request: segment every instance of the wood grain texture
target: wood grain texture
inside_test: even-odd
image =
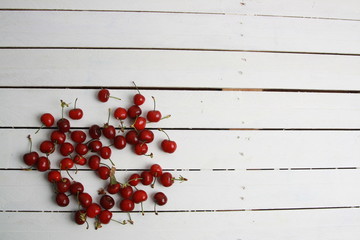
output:
[[[299,54],[271,53],[237,52],[142,50],[124,50],[48,49],[0,49],[0,86],[60,86],[64,87],[77,86],[110,86],[114,87],[121,86],[133,87],[132,82],[134,80],[143,87],[205,88],[246,88],[267,89],[271,88],[280,89],[360,90],[360,82],[356,80],[360,74],[360,57],[354,56]]]
[[[339,53],[360,54],[360,48],[358,44],[360,40],[360,22],[354,21],[345,21],[314,19],[282,18],[227,15],[172,14],[146,13],[76,12],[41,12],[5,11],[0,13],[1,24],[0,29],[0,46],[5,47],[64,47],[137,48],[161,48],[194,49],[246,50],[267,51],[279,51],[302,52]]]

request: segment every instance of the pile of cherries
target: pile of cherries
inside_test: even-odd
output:
[[[154,141],[154,132],[146,127],[148,123],[157,122],[170,116],[163,117],[160,111],[156,109],[155,100],[153,96],[154,109],[147,112],[146,116],[142,116],[142,110],[140,106],[145,102],[145,98],[136,87],[138,93],[133,96],[133,104],[130,108],[119,107],[115,109],[109,109],[108,121],[102,126],[95,124],[84,130],[73,130],[70,125],[70,120],[79,120],[83,118],[83,109],[76,107],[77,98],[74,102],[74,107],[67,112],[68,117],[64,115],[64,110],[70,105],[61,100],[62,117],[56,121],[52,114],[48,113],[42,114],[40,120],[42,125],[36,133],[43,127],[49,128],[51,132],[48,140],[41,141],[38,152],[32,150],[32,141],[29,134],[28,138],[30,142],[30,151],[23,155],[23,160],[29,169],[47,173],[47,180],[54,185],[55,201],[61,207],[69,206],[71,194],[78,205],[78,209],[74,215],[75,222],[80,225],[85,223],[89,226],[87,218],[95,218],[95,228],[98,229],[103,224],[107,224],[112,220],[124,224],[128,223],[133,224],[129,213],[134,210],[136,204],[140,204],[142,214],[144,214],[143,202],[149,199],[147,192],[137,187],[141,185],[154,187],[156,182],[165,187],[170,187],[176,179],[181,182],[188,180],[180,175],[177,179],[169,172],[164,172],[160,164],[154,164],[140,173],[135,173],[128,177],[126,182],[122,183],[116,180],[116,167],[111,158],[113,150],[121,150],[130,145],[135,154],[153,157],[152,153],[148,154],[148,144]],[[87,166],[98,174],[99,178],[108,182],[98,192],[101,196],[99,203],[94,202],[92,196],[84,190],[83,184],[72,177],[69,170],[78,170],[77,166]],[[157,130],[164,132],[167,138],[162,140],[161,149],[166,153],[174,153],[177,148],[176,142],[170,139],[167,133],[161,129]],[[162,206],[167,203],[167,196],[162,192],[157,192],[151,196],[154,203],[154,211],[157,215],[156,205]],[[128,213],[128,220],[118,221],[112,218],[112,210],[115,205],[122,211]],[[100,89],[97,96],[99,101],[106,102],[111,98],[119,98],[111,96],[108,89]],[[57,163],[50,157],[57,150],[62,156]],[[120,122],[119,127],[109,124],[111,115]],[[124,119],[129,119],[133,123],[128,127],[124,126]],[[115,204],[115,196],[120,196],[120,200]],[[62,177],[64,170],[69,176]],[[102,144],[106,138],[109,145]]]

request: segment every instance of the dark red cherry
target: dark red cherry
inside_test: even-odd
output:
[[[101,211],[101,207],[96,203],[92,203],[87,209],[86,212],[87,216],[91,218],[95,218]]]
[[[85,155],[88,151],[89,150],[86,144],[82,143],[78,143],[75,147],[75,152],[79,154],[80,155]]]
[[[138,185],[141,181],[141,176],[139,174],[135,173],[136,174],[133,174],[129,177],[128,182],[129,185],[134,186]]]
[[[62,132],[58,130],[56,130],[51,133],[51,137],[50,137],[52,142],[56,144],[60,144],[59,145],[65,142],[66,138],[66,135]]]
[[[134,104],[138,106],[142,105],[145,101],[145,98],[142,94],[138,93],[139,94],[135,94],[133,98],[133,100]]]
[[[133,189],[132,186],[126,185],[128,186],[121,186],[120,190],[119,192],[122,197],[126,199],[127,198],[131,198],[133,193]]]
[[[95,124],[96,125],[92,125],[89,129],[89,134],[91,138],[95,139],[99,139],[101,136],[101,130],[100,126]]]
[[[78,200],[81,206],[85,208],[89,207],[92,203],[92,198],[90,194],[83,192],[78,195]]]
[[[162,192],[157,192],[154,196],[153,198],[155,203],[156,203],[156,204],[161,206],[166,204],[168,199],[167,200],[167,196]]]
[[[146,117],[149,122],[159,122],[161,120],[162,116],[161,112],[158,110],[156,110],[156,105],[155,98],[152,96],[153,101],[154,105],[154,109],[148,112]]]
[[[112,212],[108,210],[104,209],[106,210],[103,210],[99,213],[98,218],[99,222],[102,224],[108,224],[110,221],[112,217]]]
[[[120,108],[116,108],[113,114],[115,118],[116,119],[121,120],[125,120],[127,117],[127,110],[125,108],[119,107]]]
[[[67,157],[65,158],[63,158],[60,162],[60,169],[63,170],[67,170],[71,169],[74,165],[74,163],[72,159]]]
[[[81,225],[85,223],[86,221],[86,211],[84,210],[79,210],[75,212],[74,219],[77,224]]]
[[[164,186],[166,187],[170,187],[174,182],[174,178],[173,178],[171,173],[167,172],[163,173],[160,177],[160,183]]]
[[[57,192],[65,193],[66,192],[70,189],[71,183],[69,179],[67,178],[62,178],[61,181],[56,182],[56,186]]]
[[[138,203],[146,201],[148,197],[146,192],[143,190],[139,190],[135,191],[132,198],[134,202],[134,203]]]
[[[47,157],[41,156],[38,160],[36,164],[37,164],[37,167],[38,171],[44,172],[50,169],[50,161]]]
[[[112,125],[105,124],[103,128],[102,132],[105,137],[109,139],[113,139],[114,138],[116,134],[116,130],[114,126]]]
[[[160,177],[162,174],[162,167],[158,164],[153,164],[150,168],[150,170],[151,174],[155,177]]]
[[[152,175],[150,171],[143,171],[140,176],[141,176],[142,180],[141,178],[141,181],[143,185],[148,185],[152,184],[154,180],[154,176]]]
[[[135,121],[131,126],[132,127],[136,129],[134,130],[140,131],[144,129],[145,129],[146,125],[146,121],[147,122],[145,118],[143,117],[139,117],[141,116],[137,117]]]
[[[48,113],[44,113],[40,118],[41,121],[43,125],[47,127],[51,127],[54,124],[55,120],[52,114]]]
[[[85,132],[80,130],[75,130],[77,131],[72,131],[70,137],[71,135],[71,138],[74,142],[79,143],[83,143],[86,139],[86,134]]]
[[[100,200],[100,205],[105,209],[111,209],[115,204],[115,202],[113,198],[109,195],[103,195]]]
[[[99,140],[95,140],[91,141],[89,144],[88,142],[88,147],[91,152],[96,152],[100,151],[100,150],[102,147],[103,146],[101,141]]]
[[[140,107],[136,105],[134,105],[130,107],[127,111],[128,116],[131,118],[135,118],[141,115],[142,111]]]
[[[36,152],[30,152],[23,155],[23,160],[26,165],[31,166],[35,165],[37,162],[39,158],[39,154]]]
[[[70,124],[69,120],[66,119],[66,118],[62,118],[57,121],[57,126],[60,132],[66,133],[67,132],[70,130]]]
[[[100,166],[97,170],[98,175],[101,179],[106,180],[110,177],[110,168],[106,166]]]
[[[129,212],[133,210],[134,210],[135,205],[133,201],[129,199],[123,199],[122,201],[121,199],[120,205],[120,209],[125,212]]]
[[[48,174],[47,178],[49,182],[53,182],[53,183],[61,181],[62,177],[61,178],[61,174],[60,172],[56,170],[51,170],[53,171],[48,172]]]
[[[70,186],[70,193],[74,195],[76,195],[82,193],[84,191],[84,187],[82,183],[78,182],[73,182]]]
[[[98,100],[102,102],[106,102],[108,101],[110,97],[110,93],[108,89],[101,89],[98,93]]]
[[[60,151],[61,155],[66,156],[70,155],[74,150],[74,146],[70,143],[68,142],[64,142],[64,143],[60,145]]]
[[[138,135],[138,138],[141,142],[150,143],[154,140],[154,134],[151,130],[146,129],[142,130]]]
[[[109,146],[105,146],[101,148],[99,154],[100,152],[100,156],[104,159],[109,159],[111,156],[112,151],[110,147]]]
[[[126,138],[124,136],[120,135],[116,136],[114,139],[113,146],[118,149],[120,149],[120,150],[125,148],[126,146]]]
[[[134,147],[134,152],[138,155],[143,155],[147,153],[148,149],[148,147],[146,143],[137,143]]]
[[[174,153],[176,151],[177,147],[177,145],[175,141],[165,139],[165,140],[162,141],[161,146],[161,147],[164,152],[170,153]]]
[[[121,187],[120,183],[109,183],[107,187],[107,189],[108,193],[113,194],[115,194],[119,192],[121,188]]]
[[[74,105],[74,108],[69,111],[69,117],[74,120],[78,120],[82,118],[83,116],[83,112],[81,108],[76,108],[76,104],[78,99],[76,98]]]
[[[56,197],[56,201],[59,206],[64,207],[68,205],[70,201],[68,196],[66,194],[62,193],[57,193]]]
[[[88,164],[90,168],[90,169],[95,170],[96,170],[100,167],[100,163],[101,161],[100,157],[96,155],[91,155],[93,156],[90,156],[88,160]]]
[[[78,154],[73,158],[73,162],[78,165],[82,165],[82,166],[86,164],[87,163],[87,159],[83,156]]]
[[[131,130],[127,132],[125,136],[126,142],[129,144],[135,145],[136,144],[139,142],[138,135],[138,134],[135,130]]]
[[[49,154],[53,153],[55,150],[55,146],[53,142],[46,140],[44,141],[40,144],[40,150],[42,153]]]

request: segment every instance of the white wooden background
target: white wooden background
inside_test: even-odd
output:
[[[118,237],[136,239],[228,239],[238,240],[269,239],[360,239],[360,229],[360,3],[355,0],[274,1],[256,0],[200,0],[192,1],[146,0],[62,1],[0,0],[0,130],[1,134],[0,173],[0,239],[27,239],[31,236],[40,239],[62,239],[69,236],[90,239]],[[157,107],[165,114],[172,114],[171,118],[152,126],[165,128],[179,146],[178,151],[171,156],[158,151],[158,141],[150,145],[155,159],[135,156],[129,149],[113,154],[118,167],[117,175],[120,180],[156,162],[177,176],[181,174],[189,179],[187,183],[177,184],[168,189],[158,188],[167,192],[169,203],[161,208],[158,216],[153,215],[150,201],[145,204],[146,215],[141,217],[138,206],[132,216],[135,222],[134,226],[112,223],[99,230],[76,225],[72,220],[75,203],[64,209],[54,204],[52,190],[45,178],[46,174],[35,171],[23,171],[22,154],[28,150],[27,135],[34,133],[39,125],[39,116],[45,111],[60,117],[59,98],[69,102],[79,97],[78,105],[84,109],[85,117],[72,125],[83,129],[94,123],[101,124],[106,121],[107,108],[119,106],[119,102],[112,100],[105,104],[98,102],[95,97],[98,89],[108,87],[113,95],[124,98],[121,104],[130,106],[132,96],[135,92],[131,81],[136,82],[147,99],[144,109],[152,109],[151,95],[157,97]],[[91,171],[80,171],[74,178],[84,182],[86,191],[94,195],[104,184]],[[49,131],[43,130],[33,138],[35,145],[48,136]],[[127,216],[117,208],[114,219],[123,219]],[[156,132],[157,139],[161,139],[162,133]]]

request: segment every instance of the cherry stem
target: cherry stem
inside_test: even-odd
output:
[[[74,109],[76,109],[76,106],[78,98],[76,98],[74,104]]]
[[[157,204],[155,202],[154,207],[154,211],[155,215],[158,215],[157,209],[156,208]]]
[[[144,216],[143,202],[140,202],[142,215]]]
[[[172,180],[176,181],[185,182],[183,181],[188,181],[188,179],[183,177],[184,176],[179,175],[181,176],[178,178],[172,178]]]
[[[169,135],[163,130],[163,129],[159,128],[158,130],[164,133],[165,133],[165,134],[167,137],[169,141],[170,139]]]
[[[107,126],[109,123],[111,113],[111,109],[110,108],[108,109],[108,113]]]
[[[151,184],[151,188],[155,188],[153,187],[155,186],[157,177],[154,177],[153,183]]]
[[[145,156],[149,156],[147,157],[153,158],[154,154],[152,153],[148,154],[143,155]]]
[[[64,117],[64,109],[65,107],[69,107],[69,104],[68,104],[62,100],[60,100],[62,109],[62,120]]]
[[[40,125],[42,126],[34,133],[37,134],[43,127],[44,129],[44,125]]]
[[[86,226],[87,224],[86,229],[89,229],[89,222],[88,224],[87,220],[85,220]]]
[[[117,220],[113,219],[110,220],[121,224],[124,225],[126,224],[126,220],[124,220],[121,222]]]
[[[78,170],[77,166],[75,165],[77,164],[74,164],[75,168],[76,169],[75,174],[77,174]]]
[[[132,221],[131,216],[129,212],[127,212],[129,220],[127,221],[131,224],[134,224],[133,219]]]
[[[113,96],[109,96],[109,97],[114,99],[121,100],[120,98]]]
[[[105,166],[111,169],[111,167],[110,166],[106,164],[101,162],[100,164]]]
[[[141,94],[137,86],[133,80],[133,83],[138,93]]]
[[[155,97],[153,96],[151,96],[153,100],[154,110],[155,112],[156,108],[156,104]]]
[[[32,150],[32,142],[31,135],[28,135],[27,137],[30,143],[30,147],[29,152],[33,151]]]
[[[108,160],[111,162],[112,166],[115,166],[114,162],[109,158]]]

